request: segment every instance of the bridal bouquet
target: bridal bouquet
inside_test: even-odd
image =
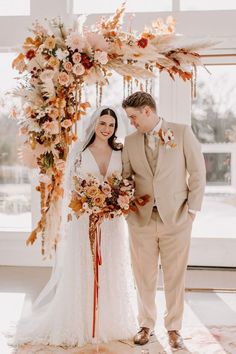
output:
[[[124,179],[121,174],[115,172],[104,181],[101,184],[98,179],[92,175],[88,174],[86,178],[82,178],[77,176],[73,176],[73,183],[71,200],[69,204],[69,207],[78,219],[82,214],[88,214],[89,218],[89,230],[88,234],[90,242],[90,246],[92,254],[94,273],[94,289],[93,332],[93,337],[95,336],[96,326],[96,313],[98,301],[99,280],[98,267],[102,264],[101,249],[101,230],[100,226],[105,218],[112,219],[119,216],[128,214],[131,211],[137,211],[137,206],[144,206],[149,200],[149,196],[145,195],[140,197],[135,197],[134,192],[134,182],[132,178]],[[72,215],[68,214],[68,221],[72,220]]]
[[[108,179],[101,183],[93,175],[89,175],[84,179],[77,176],[73,176],[73,186],[72,197],[69,206],[78,218],[85,213],[90,216],[95,215],[101,219],[107,218],[112,219],[115,217],[127,214],[131,211],[137,211],[137,205],[142,206],[146,204],[149,199],[147,195],[137,198],[134,195],[134,182],[131,178],[127,179],[123,179],[120,173],[113,173]],[[69,216],[69,221],[71,218],[71,213]]]

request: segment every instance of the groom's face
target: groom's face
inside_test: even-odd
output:
[[[131,125],[133,125],[136,129],[142,133],[148,132],[150,129],[150,116],[151,110],[149,106],[145,106],[139,108],[127,107],[125,110],[130,121]]]

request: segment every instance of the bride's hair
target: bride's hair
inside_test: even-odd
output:
[[[122,150],[123,146],[121,143],[117,143],[116,140],[117,138],[115,134],[117,130],[118,126],[118,121],[116,113],[111,109],[110,108],[106,108],[102,110],[100,114],[100,117],[104,115],[108,115],[112,116],[115,120],[115,127],[113,135],[108,139],[108,144],[113,150],[117,151]],[[96,135],[95,130],[91,138],[84,148],[83,151],[87,148],[94,142]]]

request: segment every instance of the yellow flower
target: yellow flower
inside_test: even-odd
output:
[[[48,49],[52,49],[51,50],[55,48],[56,41],[55,38],[51,37],[47,37],[47,38],[44,43],[44,47]]]
[[[59,60],[58,59],[54,57],[50,57],[49,62],[48,60],[48,65],[54,68],[58,66],[59,66]]]

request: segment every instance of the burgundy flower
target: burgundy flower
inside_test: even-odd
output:
[[[35,51],[33,49],[29,49],[31,50],[27,51],[26,56],[26,58],[30,60],[36,56]]]
[[[147,39],[143,37],[137,41],[137,45],[142,48],[145,48],[146,47],[148,43],[148,39]]]
[[[80,63],[84,66],[85,69],[90,69],[93,65],[92,61],[90,59],[87,55],[83,53],[82,55],[81,53],[81,59]]]

